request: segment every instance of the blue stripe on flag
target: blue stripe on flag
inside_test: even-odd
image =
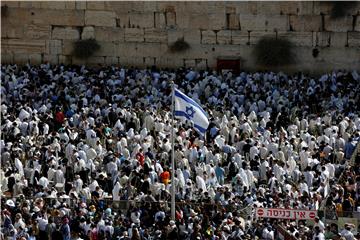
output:
[[[174,117],[175,116],[184,117],[189,120],[193,122],[190,118],[186,112],[180,111],[175,111]],[[207,129],[204,128],[194,123],[194,128],[195,128],[200,132],[203,134],[205,133]]]
[[[206,113],[201,106],[192,99],[185,95],[181,92],[179,90],[175,89],[175,96],[178,97],[191,104],[198,108],[206,117],[207,115]]]

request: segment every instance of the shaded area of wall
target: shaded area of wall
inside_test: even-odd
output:
[[[289,39],[296,45],[297,64],[286,68],[287,71],[304,70],[315,72],[341,68],[352,69],[360,69],[360,3],[348,11],[347,16],[335,20],[330,18],[331,4],[324,2],[11,2],[1,1],[2,8],[6,5],[6,14],[2,14],[1,32],[2,44],[1,59],[3,63],[24,63],[28,61],[35,64],[45,61],[53,63],[92,64],[117,64],[143,67],[155,65],[162,67],[178,67],[182,66],[199,68],[216,67],[216,59],[220,57],[241,57],[242,69],[253,70],[257,69],[253,54],[253,47],[261,37],[268,36]],[[95,38],[101,46],[101,50],[85,62],[71,56],[74,41],[88,38]],[[167,47],[181,37],[190,44],[192,48],[182,53],[170,53]],[[314,47],[320,51],[318,57],[314,58],[312,54]]]

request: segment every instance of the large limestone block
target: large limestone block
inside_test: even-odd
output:
[[[99,57],[95,56],[93,57],[89,57],[86,61],[86,62],[88,65],[97,66],[103,66],[105,63],[105,57]]]
[[[32,53],[34,54],[30,54],[28,55],[29,61],[29,63],[32,64],[37,65],[42,63],[42,55],[39,53]]]
[[[329,16],[325,16],[325,29],[326,31],[343,32],[352,31],[353,16],[346,16],[341,18],[333,19]]]
[[[29,63],[29,55],[25,54],[14,54],[14,63],[21,64],[25,64]]]
[[[46,47],[47,47],[46,52],[47,53],[51,55],[55,55],[63,53],[62,52],[62,41],[60,40],[47,40]]]
[[[81,39],[90,39],[95,38],[95,30],[93,26],[87,26],[83,28],[81,35]]]
[[[103,1],[87,1],[86,4],[86,9],[91,10],[104,10],[105,8],[105,2]]]
[[[231,33],[232,44],[241,45],[245,45],[249,44],[249,32],[247,31],[233,30]]]
[[[297,15],[299,13],[300,9],[300,2],[294,1],[288,2],[284,2],[283,1],[275,3],[278,4],[280,8],[280,14],[287,15]]]
[[[76,9],[76,5],[75,1],[40,1],[42,2],[37,2],[41,4],[41,8],[46,9],[54,9],[58,10],[71,9]],[[37,3],[35,2],[33,2],[33,3]]]
[[[72,55],[73,49],[74,49],[74,45],[75,41],[71,40],[62,40],[62,55]]]
[[[201,42],[201,34],[200,30],[196,29],[185,29],[184,32],[184,40],[190,44],[190,45],[195,44],[200,44]]]
[[[18,7],[23,8],[41,8],[42,2],[36,2],[26,1],[22,1],[17,3],[19,4]],[[6,3],[8,3],[7,1]]]
[[[36,9],[32,9],[31,13],[30,14],[30,21],[35,24],[46,24],[60,26],[83,26],[84,24],[84,11],[70,10],[64,10],[60,11],[58,10]]]
[[[279,15],[281,11],[281,5],[278,3],[277,2],[275,3],[271,1],[267,2],[261,1],[263,2],[257,2],[257,14],[260,15]]]
[[[146,13],[143,12],[139,13],[129,13],[130,26],[134,28],[153,28],[154,26],[154,13]]]
[[[1,57],[1,63],[4,64],[10,64],[14,63],[14,54],[11,52],[2,52]]]
[[[249,41],[250,45],[254,45],[255,44],[261,39],[265,37],[276,37],[276,33],[274,32],[255,31],[251,31],[249,35]]]
[[[179,39],[183,38],[184,36],[184,32],[181,30],[174,29],[170,29],[167,31],[168,37],[168,43],[171,44],[173,43]]]
[[[149,67],[155,65],[156,63],[156,58],[154,57],[144,57],[144,64]]]
[[[62,64],[66,64],[64,65],[71,64],[72,64],[72,57],[69,55],[59,55],[59,63]]]
[[[240,26],[241,30],[246,31],[264,31],[266,30],[265,21],[266,21],[264,16],[260,16],[251,14],[240,14]]]
[[[144,29],[136,28],[126,28],[125,31],[125,41],[128,42],[144,42]]]
[[[51,26],[49,25],[42,25],[36,24],[38,25],[33,24],[29,24],[24,27],[24,31],[25,30],[24,34],[26,38],[35,39],[50,39],[51,37]]]
[[[18,27],[22,25],[28,24],[32,21],[32,17],[31,13],[28,9],[22,8],[8,8],[7,10],[6,17],[4,16],[2,16],[1,20],[1,24],[2,28],[5,26],[11,25],[14,27]]]
[[[166,26],[166,20],[165,13],[161,12],[157,12],[153,13],[155,14],[155,20],[154,24],[155,28],[165,28]]]
[[[163,43],[167,43],[168,39],[167,38],[167,33],[165,30],[161,29],[153,28],[148,28],[150,29],[145,29],[145,42]]]
[[[16,1],[1,1],[1,6],[5,6],[5,5],[9,8],[18,8],[20,6],[20,2]]]
[[[206,31],[201,31],[201,43],[204,44],[216,44],[216,33],[214,31],[210,30],[204,30]]]
[[[94,53],[94,56],[117,56],[118,54],[118,45],[117,43],[109,42],[98,42],[99,46],[100,44],[100,49]]]
[[[356,31],[360,32],[360,15],[359,15],[357,16],[356,17],[355,22],[354,31]]]
[[[301,15],[310,15],[314,13],[314,5],[313,1],[300,1],[298,2],[299,4],[299,9],[298,14]]]
[[[240,2],[236,2],[236,13],[245,14],[256,15],[257,13],[258,6],[257,2],[253,1],[255,2],[246,1],[248,2],[243,1],[243,2],[238,1]]]
[[[116,25],[116,17],[115,12],[109,11],[100,11],[86,10],[85,13],[85,24],[87,25],[102,26],[115,27]]]
[[[176,19],[177,25],[178,28],[183,29],[187,29],[192,28],[191,23],[190,25],[191,21],[191,18],[192,14],[188,13],[186,14],[179,14]]]
[[[322,20],[320,15],[303,15],[299,16],[295,15],[290,15],[289,18],[291,29],[294,31],[306,31],[304,32],[311,31],[321,31],[322,27]]]
[[[24,37],[24,26],[20,24],[6,24],[3,22],[2,21],[1,28],[1,34],[2,38],[15,38],[20,39]]]
[[[330,46],[333,47],[343,47],[347,46],[348,37],[348,33],[346,32],[331,32],[330,37]]]
[[[322,32],[316,32],[316,44],[315,44],[316,46],[325,47],[329,47],[330,45],[330,40],[331,32],[328,32],[324,31]]]
[[[348,46],[351,47],[360,47],[360,32],[348,32]]]
[[[232,13],[227,16],[228,20],[227,19],[228,23],[228,29],[235,30],[239,29],[240,27],[239,21],[239,17],[238,14]]]
[[[333,3],[329,2],[321,1],[314,1],[314,14],[318,15],[322,14],[326,14],[327,15],[331,14],[332,6],[333,8]]]
[[[285,15],[275,15],[273,16],[267,16],[265,23],[266,29],[268,31],[285,31],[289,30],[289,16]]]
[[[52,31],[52,39],[61,39],[72,40],[76,40],[80,39],[80,33],[78,29],[77,28],[67,27],[54,27]]]
[[[151,56],[156,57],[163,55],[167,50],[168,49],[163,49],[160,43],[143,43],[141,44],[137,44],[135,49],[136,49],[134,54],[133,55],[145,57]]]
[[[231,44],[231,30],[220,30],[217,34],[217,43],[220,44]]]
[[[165,16],[166,18],[166,25],[169,27],[175,27],[176,25],[176,13],[174,12],[166,12]]]
[[[189,17],[189,28],[196,29],[208,29],[209,27],[209,22],[208,15],[206,14],[191,14]]]
[[[76,1],[75,4],[75,8],[78,10],[85,10],[87,7],[87,2],[85,1]]]
[[[120,42],[124,42],[125,38],[125,30],[120,28],[102,27],[96,27],[95,30],[95,39],[97,39],[99,41],[109,41]]]
[[[119,57],[105,57],[105,64],[108,65],[118,65],[119,63]]]
[[[208,15],[209,25],[209,30],[221,30],[226,28],[226,16],[225,14],[217,13],[211,13]]]
[[[313,32],[278,32],[278,38],[281,39],[281,38],[286,39],[290,41],[296,46],[313,46]]]
[[[30,54],[33,53],[45,53],[46,48],[46,44],[45,40],[35,40],[25,39],[27,40],[19,39],[2,39],[1,45],[2,49],[4,49],[15,52],[26,53]]]
[[[190,67],[196,67],[196,63],[195,59],[184,59],[184,63],[185,67],[189,68]]]
[[[54,55],[44,54],[43,58],[43,62],[45,63],[49,62],[47,63],[54,64],[59,64],[59,57],[58,55]]]

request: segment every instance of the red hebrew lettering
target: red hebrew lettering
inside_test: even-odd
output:
[[[274,210],[274,216],[278,216],[279,215],[279,211],[278,210]]]

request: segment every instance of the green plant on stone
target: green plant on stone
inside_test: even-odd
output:
[[[172,52],[182,52],[187,50],[191,47],[190,46],[184,39],[185,38],[180,38],[171,45],[169,46],[169,50]]]
[[[290,40],[286,39],[280,39],[274,38],[266,37],[259,40],[259,42],[255,45],[254,52],[257,64],[259,65],[273,67],[287,65],[295,63],[295,58],[296,58],[295,54],[293,50],[294,46]]]
[[[79,40],[74,43],[72,54],[74,56],[77,58],[82,59],[86,59],[92,56],[93,56],[94,53],[100,49],[100,45],[98,43],[95,39],[86,39],[84,40]]]

